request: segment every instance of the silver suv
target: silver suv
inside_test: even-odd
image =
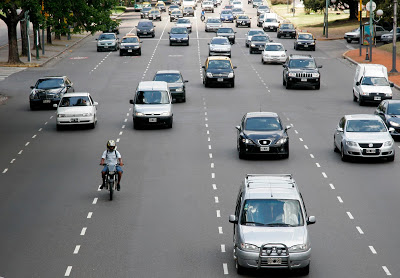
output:
[[[234,223],[234,233],[233,237],[234,245],[233,254],[238,274],[242,274],[249,268],[258,269],[265,268],[274,269],[278,268],[296,270],[305,275],[309,273],[311,246],[307,226],[316,222],[315,216],[308,216],[305,207],[302,197],[291,174],[265,175],[248,174],[240,188],[237,198],[235,213],[229,217],[229,222]]]

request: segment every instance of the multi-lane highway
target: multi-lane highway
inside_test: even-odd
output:
[[[193,20],[193,32],[190,36],[190,46],[169,46],[167,31],[174,25],[164,12],[162,22],[156,22],[156,38],[142,38],[142,56],[119,56],[118,52],[96,52],[95,36],[88,37],[61,60],[55,61],[42,68],[29,69],[12,75],[0,83],[0,92],[11,97],[0,109],[0,277],[10,278],[37,277],[193,277],[238,277],[232,256],[232,227],[227,218],[233,213],[238,188],[247,173],[293,173],[306,203],[308,215],[316,215],[317,223],[309,227],[312,244],[312,259],[309,277],[330,278],[400,277],[398,232],[400,228],[397,214],[400,209],[399,158],[392,163],[371,161],[344,163],[333,149],[333,132],[342,114],[373,113],[374,106],[359,106],[352,101],[352,80],[355,67],[340,57],[347,44],[343,41],[318,41],[316,52],[294,51],[292,39],[276,39],[276,33],[269,33],[275,42],[280,42],[292,53],[312,54],[321,66],[322,81],[320,90],[298,89],[286,90],[282,84],[282,65],[262,65],[260,54],[249,54],[244,42],[246,28],[237,28],[236,43],[232,48],[232,63],[237,66],[235,88],[204,88],[201,68],[208,55],[208,43],[215,33],[205,33],[198,9]],[[88,91],[98,103],[98,126],[94,129],[71,129],[56,131],[55,110],[29,111],[28,90],[38,78],[47,75],[68,75],[77,91]],[[174,125],[172,129],[133,130],[130,100],[139,81],[151,80],[156,71],[163,69],[178,69],[187,81],[187,102],[174,104]],[[290,125],[290,159],[273,159],[239,160],[236,148],[236,126],[247,111],[277,111],[286,125]],[[125,163],[121,192],[116,192],[113,202],[108,200],[107,192],[98,190],[101,181],[99,161],[108,139],[115,139]],[[139,18],[138,13],[127,13],[122,16],[121,35],[134,30]],[[291,277],[291,273],[264,271],[260,273],[250,273],[245,277]],[[252,27],[256,25],[256,11],[245,2],[245,9],[252,18]],[[219,14],[220,6],[213,16]]]

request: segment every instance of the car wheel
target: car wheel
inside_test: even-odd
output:
[[[347,43],[351,43],[353,41],[350,39],[346,39]]]
[[[249,54],[252,54],[254,52],[250,49],[252,48],[249,49]]]
[[[345,162],[349,160],[348,157],[349,156],[344,153],[344,148],[342,144],[341,146],[341,160]]]
[[[244,272],[246,272],[244,267],[240,266],[237,261],[236,259],[236,264],[235,262],[236,266],[237,274],[242,275],[246,273]]]
[[[93,123],[89,125],[91,126],[89,126],[90,128],[91,129],[95,129],[96,125],[96,121],[97,120],[93,119]]]
[[[316,49],[315,46],[312,50],[313,51],[317,50]]]
[[[353,101],[356,102],[357,102],[358,99],[357,98],[354,92],[354,89],[353,91]]]
[[[289,144],[287,144],[286,153],[282,155],[283,160],[284,159],[288,159],[289,157]]]
[[[155,34],[152,34],[152,38],[156,37],[155,36]]]
[[[63,128],[62,125],[57,124],[56,127],[57,131],[63,130],[61,129]]]
[[[306,266],[307,267],[301,268],[299,269],[298,272],[300,275],[304,276],[309,274],[310,264]]]
[[[232,44],[235,44],[235,40],[234,41],[233,39]]]
[[[388,157],[387,158],[388,163],[389,162],[393,162],[395,158],[395,155],[393,155]]]
[[[288,80],[284,83],[286,83],[286,89],[290,89],[291,87],[291,85],[289,81]]]
[[[187,46],[189,46],[189,40],[187,43]]]
[[[206,80],[204,80],[204,85],[205,87],[209,87],[209,82]]]
[[[30,104],[30,110],[33,110],[31,111],[36,110],[36,108],[31,102]]]
[[[169,45],[172,46],[172,42],[170,40]]]
[[[339,149],[337,147],[335,143],[335,136],[333,142],[334,151],[335,153],[339,153]]]
[[[320,83],[318,83],[315,87],[316,90],[320,90]]]
[[[172,19],[170,19],[170,22],[172,22]]]
[[[234,88],[235,86],[235,81],[233,80],[230,85],[231,88]]]
[[[281,37],[280,34],[277,34],[277,38],[280,38]]]
[[[133,120],[133,128],[136,130],[140,129],[140,124],[135,120]]]

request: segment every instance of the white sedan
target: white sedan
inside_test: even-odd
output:
[[[283,63],[285,62],[287,57],[286,52],[286,51],[281,43],[274,43],[268,42],[270,43],[266,43],[264,50],[262,52],[262,56],[261,61],[263,64],[268,63]]]
[[[241,1],[233,1],[232,4],[234,7],[235,8],[239,8],[243,9],[243,5]]]
[[[97,121],[97,117],[96,112],[98,103],[93,101],[93,100],[89,93],[85,92],[76,92],[64,94],[58,105],[54,103],[54,107],[57,107],[57,111],[56,124],[58,130],[63,126],[70,125],[88,125],[92,128],[95,128]]]

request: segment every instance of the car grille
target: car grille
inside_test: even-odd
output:
[[[258,143],[263,146],[267,146],[271,144],[271,140],[269,139],[260,139],[259,138]]]
[[[53,99],[55,98],[55,94],[48,94],[45,92],[39,92],[37,93],[36,94],[36,98],[39,99],[43,100],[44,99]]]
[[[301,77],[310,78],[312,77],[312,73],[308,73],[300,72],[301,73],[296,73],[296,77],[300,77],[303,78]]]
[[[381,143],[359,143],[359,146],[362,148],[381,148],[383,144]]]

